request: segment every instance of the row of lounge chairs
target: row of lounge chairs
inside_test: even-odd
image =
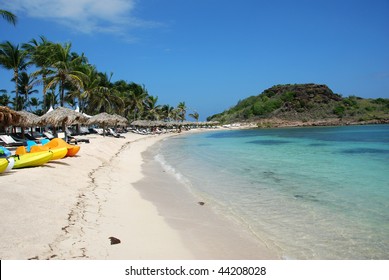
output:
[[[45,141],[46,140],[48,141],[53,139],[56,138],[51,132],[42,132],[42,134],[35,132],[37,133],[30,134],[32,133],[25,133],[24,136],[19,133],[14,133],[7,135],[0,135],[0,145],[12,147],[23,146],[28,146],[32,144],[33,143],[41,143]],[[85,142],[89,143],[89,139],[76,139],[70,135],[68,135],[68,141],[66,142],[74,143],[81,142]],[[59,138],[65,139],[65,133],[61,132],[57,133],[57,135],[58,139]]]
[[[179,130],[175,129],[157,128],[151,128],[153,129],[147,128],[134,128],[130,130],[130,131],[137,134],[146,135],[164,134],[167,133],[176,132]]]
[[[42,140],[50,140],[56,138],[49,132],[43,132],[42,134],[38,133],[30,134],[32,133],[25,133],[23,139],[23,135],[19,133],[14,133],[7,135],[0,135],[0,144],[2,145],[14,147],[21,146],[27,146],[33,142],[36,143],[42,143]]]
[[[95,133],[101,135],[112,136],[116,138],[124,138],[124,136],[116,132],[111,128],[108,129],[104,131],[102,128],[92,128],[93,133]]]
[[[66,132],[58,132],[56,136],[51,132],[47,131],[41,133],[37,132],[32,132],[21,134],[23,133],[12,133],[8,135],[0,135],[0,145],[13,147],[22,146],[28,146],[28,141],[33,141],[39,143],[41,139],[48,139],[50,140],[56,138],[56,137],[64,139],[69,143],[76,144],[79,142],[84,142],[89,143],[89,139],[80,137],[79,136],[90,134],[96,134],[103,135],[103,129],[99,128],[94,128],[80,127],[78,132],[70,128],[66,128]],[[110,136],[117,138],[123,138],[125,137],[115,131],[111,127],[105,131],[105,135]]]
[[[26,142],[24,141],[15,140],[12,136],[8,135],[0,135],[0,145],[7,146],[22,146],[26,144]]]

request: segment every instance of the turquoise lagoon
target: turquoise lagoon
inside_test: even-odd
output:
[[[278,252],[285,259],[389,259],[389,125],[384,125],[364,126],[299,128],[238,130],[224,131],[217,131],[173,137],[154,146],[152,150],[155,159],[179,181],[180,185],[211,205],[218,214],[226,216],[251,231],[254,237],[259,239]]]

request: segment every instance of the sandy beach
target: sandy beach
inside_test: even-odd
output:
[[[192,195],[184,190],[178,190],[175,180],[167,174],[153,159],[147,151],[154,143],[172,135],[146,136],[128,133],[124,138],[103,137],[96,135],[87,136],[91,143],[80,143],[81,149],[77,156],[51,162],[40,167],[17,170],[0,175],[0,221],[2,226],[0,230],[0,259],[278,259],[279,257],[263,243],[253,238],[250,233],[235,227],[234,222],[224,219],[212,211],[212,207],[205,205],[201,206]],[[120,240],[119,244],[111,244],[111,238]]]

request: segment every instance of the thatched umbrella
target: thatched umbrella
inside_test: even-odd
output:
[[[62,126],[62,128],[66,136],[66,132],[65,128],[70,125],[75,124],[85,123],[88,119],[83,115],[82,114],[71,109],[62,107],[59,107],[49,112],[40,117],[39,125],[53,125],[54,127],[58,126]]]
[[[40,120],[40,117],[32,113],[25,111],[18,111],[18,112],[21,116],[20,120],[15,124],[22,127],[30,127],[34,126],[38,124]]]
[[[40,117],[32,113],[25,111],[18,111],[18,112],[21,116],[21,117],[17,123],[14,124],[21,127],[22,127],[22,135],[24,139],[24,129],[27,127],[31,127],[31,133],[32,131],[32,127],[38,124],[40,120]]]
[[[113,114],[113,115],[116,119],[117,120],[117,124],[124,125],[124,126],[128,124],[128,120],[124,117],[117,114]]]
[[[17,112],[9,108],[4,106],[0,106],[0,125],[3,126],[7,126],[12,125],[20,121],[21,115]]]
[[[131,125],[141,127],[153,127],[158,126],[162,123],[158,121],[144,120],[136,120],[132,122]]]
[[[89,125],[94,124],[98,124],[101,126],[103,126],[103,136],[105,136],[105,129],[107,125],[116,125],[118,121],[116,117],[107,113],[103,112],[104,113],[100,113],[91,117],[87,122]]]

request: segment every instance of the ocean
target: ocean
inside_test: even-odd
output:
[[[173,137],[160,142],[151,149],[154,159],[158,162],[179,181],[181,186],[212,207],[215,212],[237,222],[241,227],[249,230],[253,236],[277,251],[283,259],[389,259],[389,125],[289,128],[214,131]]]

